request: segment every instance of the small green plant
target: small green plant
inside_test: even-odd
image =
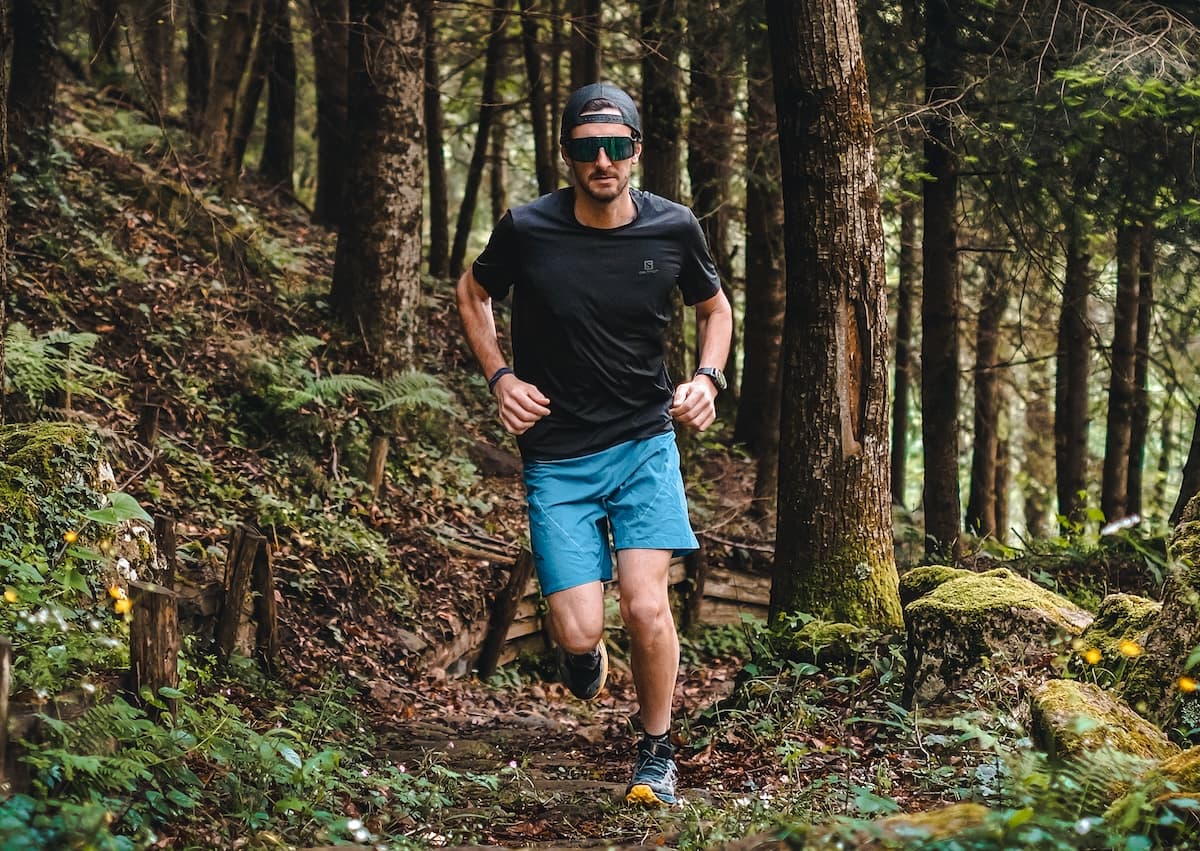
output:
[[[99,338],[94,334],[57,329],[36,336],[21,323],[12,323],[5,337],[6,355],[4,380],[7,392],[18,392],[35,415],[40,412],[51,394],[60,393],[102,401],[108,398],[104,391],[122,382],[121,376],[87,359]]]

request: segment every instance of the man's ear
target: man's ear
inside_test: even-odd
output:
[[[560,143],[560,155],[562,159],[569,169],[572,165],[572,161],[569,157],[567,151],[566,146]]]
[[[632,163],[637,164],[640,159],[640,154],[641,156],[643,145],[639,142],[635,142],[635,147],[634,154],[632,158]]]

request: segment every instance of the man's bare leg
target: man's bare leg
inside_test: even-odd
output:
[[[642,725],[647,735],[656,736],[669,732],[672,702],[678,670],[679,644],[668,596],[667,583],[671,554],[669,550],[641,549],[618,550],[617,559],[621,601],[621,613],[630,638],[632,673],[639,702]]]

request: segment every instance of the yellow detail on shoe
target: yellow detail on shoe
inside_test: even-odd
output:
[[[626,795],[626,803],[637,804],[651,806],[661,806],[665,805],[663,801],[659,799],[648,785],[644,784],[636,784],[629,789]]]
[[[591,699],[598,697],[605,687],[609,670],[609,658],[603,638],[598,646],[600,653],[601,668],[597,693]]]

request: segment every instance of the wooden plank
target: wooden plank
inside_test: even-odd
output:
[[[520,637],[536,633],[541,632],[543,628],[543,620],[539,617],[532,617],[514,621],[510,626],[505,637],[505,641],[508,642]]]
[[[705,598],[701,605],[701,622],[705,624],[741,624],[743,614],[754,616],[765,620],[768,613],[768,607],[745,603],[731,602],[709,598]]]
[[[514,564],[507,585],[496,598],[487,633],[477,661],[478,676],[483,680],[491,676],[495,670],[516,611],[524,596],[523,592],[534,571],[533,553],[523,549]]]
[[[505,644],[500,656],[498,664],[503,665],[513,662],[523,653],[541,653],[547,650],[547,643],[543,633],[536,633],[529,635],[523,636]]]
[[[761,606],[769,606],[771,579],[766,576],[745,573],[717,567],[710,567],[705,581],[704,592],[705,596],[729,601],[743,602]]]

